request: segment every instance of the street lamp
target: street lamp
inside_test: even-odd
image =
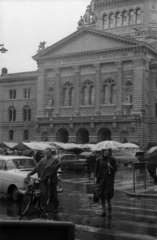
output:
[[[6,53],[4,52],[9,51],[3,47],[0,49],[1,53]],[[4,44],[0,44],[0,48],[2,46],[4,46]]]

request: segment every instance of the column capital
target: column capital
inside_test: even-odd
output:
[[[123,65],[122,61],[118,61],[120,62],[115,62],[115,64],[117,67],[118,68],[122,68],[123,66]]]
[[[74,66],[73,68],[75,72],[80,72],[81,71],[80,66]]]
[[[60,74],[61,72],[61,68],[54,68],[54,70],[56,74]]]
[[[134,67],[141,67],[147,65],[147,61],[145,59],[141,58],[136,58],[138,59],[133,59],[132,62]]]
[[[93,65],[96,71],[99,71],[100,69],[100,64],[98,63]]]

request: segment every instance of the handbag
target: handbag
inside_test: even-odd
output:
[[[99,174],[96,181],[96,183],[95,188],[93,194],[93,202],[95,203],[99,202],[100,198],[101,197],[104,184],[104,179],[102,179],[102,180],[98,182]]]

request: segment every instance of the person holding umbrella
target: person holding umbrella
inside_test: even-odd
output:
[[[96,162],[95,174],[96,180],[96,186],[98,186],[97,190],[98,190],[97,194],[100,197],[103,211],[101,214],[102,217],[105,217],[106,215],[105,203],[107,200],[108,208],[108,214],[111,215],[112,210],[111,199],[113,198],[114,194],[114,185],[115,173],[117,169],[116,160],[111,156],[112,154],[112,150],[110,149],[104,148],[106,149],[102,149],[102,156],[99,157]]]

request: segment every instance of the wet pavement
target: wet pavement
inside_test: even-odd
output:
[[[100,215],[102,211],[101,204],[93,204],[92,199],[92,195],[94,187],[94,181],[89,179],[87,175],[83,173],[70,173],[70,172],[62,174],[63,185],[64,189],[63,193],[59,194],[60,205],[58,214],[53,214],[51,210],[53,207],[51,202],[48,208],[48,217],[41,216],[39,211],[32,206],[30,208],[27,214],[21,218],[22,220],[41,221],[39,220],[50,221],[69,221],[75,223],[75,239],[80,240],[132,240],[152,240],[157,239],[157,198],[153,199],[150,195],[156,195],[157,186],[147,173],[147,190],[144,189],[144,172],[141,170],[136,171],[136,190],[134,194],[133,189],[133,170],[131,166],[126,167],[120,166],[116,174],[115,183],[115,195],[112,201],[112,207],[113,209],[112,216],[101,217]],[[15,203],[7,199],[0,199],[0,219],[6,219],[15,220],[20,219],[19,212],[19,203]],[[146,197],[139,196],[140,194],[148,195]]]

